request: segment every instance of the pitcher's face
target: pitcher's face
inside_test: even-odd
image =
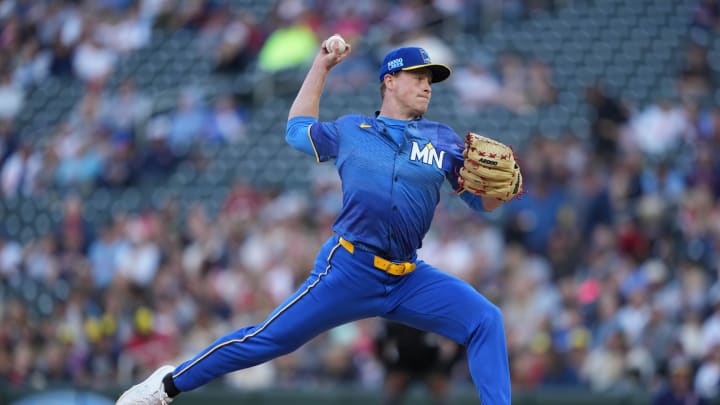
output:
[[[400,71],[392,76],[392,88],[390,96],[395,98],[396,104],[410,116],[414,117],[423,115],[427,111],[432,92],[431,85],[432,76],[430,70],[421,68],[421,69],[406,71]]]

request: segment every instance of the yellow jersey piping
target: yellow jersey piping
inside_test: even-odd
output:
[[[308,126],[307,133],[309,139],[315,155],[316,161],[317,163],[321,163],[320,161],[319,154],[311,136],[311,128],[313,124],[312,124]]]

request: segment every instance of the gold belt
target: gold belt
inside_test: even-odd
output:
[[[403,262],[397,263],[369,253],[367,254],[373,256],[373,266],[376,268],[393,275],[399,276],[407,274],[415,270],[417,264],[409,262]],[[355,248],[353,244],[340,236],[339,243],[350,253],[355,255]]]

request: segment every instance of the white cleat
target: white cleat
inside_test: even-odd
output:
[[[133,386],[122,394],[115,405],[168,405],[172,400],[165,391],[163,382],[163,378],[168,374],[173,372],[175,367],[169,365],[165,365],[156,370],[146,379],[142,382]]]

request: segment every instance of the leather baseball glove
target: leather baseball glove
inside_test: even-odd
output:
[[[468,131],[466,137],[463,155],[465,159],[464,164],[459,173],[459,184],[461,188],[476,195],[494,197],[504,201],[509,201],[521,193],[523,189],[522,176],[513,151],[509,146],[494,140]]]

